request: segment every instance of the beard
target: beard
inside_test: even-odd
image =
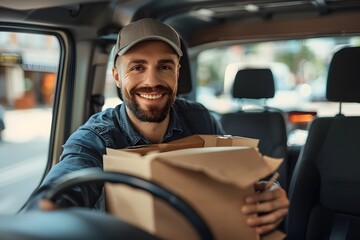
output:
[[[146,88],[132,89],[129,96],[123,95],[124,101],[126,105],[129,109],[136,117],[138,119],[143,122],[147,122],[158,123],[162,122],[168,115],[171,107],[175,101],[175,94],[169,88],[162,86],[158,86],[153,88]],[[169,97],[166,103],[163,107],[155,105],[147,108],[147,109],[142,108],[137,101],[135,96],[137,91],[146,92],[150,92],[155,91],[162,92],[169,96]]]

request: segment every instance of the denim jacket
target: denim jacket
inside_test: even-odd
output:
[[[106,152],[106,148],[118,149],[127,147],[147,144],[151,144],[151,142],[134,129],[127,115],[125,108],[125,104],[120,104],[114,108],[110,108],[91,116],[87,122],[71,135],[64,145],[62,154],[60,158],[60,162],[52,168],[44,180],[40,188],[35,191],[25,207],[25,209],[30,209],[37,208],[37,203],[46,190],[58,179],[65,174],[71,172],[85,168],[95,167],[102,168],[102,157]],[[201,104],[178,98],[175,102],[170,111],[170,120],[168,128],[163,140],[163,143],[196,134],[213,134],[222,135],[223,131],[221,127],[205,107],[204,108]],[[88,184],[88,185],[75,188],[61,197],[57,203],[59,206],[94,206],[102,194],[102,190],[103,184]]]

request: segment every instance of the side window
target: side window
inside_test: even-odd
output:
[[[54,91],[56,83],[60,54],[60,45],[58,39],[52,35],[0,31],[0,197],[0,214],[10,214],[15,213],[19,210],[42,179],[47,162],[50,136]]]

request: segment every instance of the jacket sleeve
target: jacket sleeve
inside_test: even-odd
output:
[[[87,129],[81,128],[72,135],[70,137],[63,147],[63,151],[59,161],[49,172],[46,177],[42,182],[39,188],[35,190],[24,207],[23,211],[34,209],[38,209],[38,203],[45,194],[47,190],[63,176],[69,173],[86,168],[102,168],[102,156],[106,148],[104,141],[94,132]],[[61,207],[75,206],[88,207],[93,207],[98,200],[102,193],[103,184],[88,184],[76,187],[62,195],[56,202],[57,205]]]

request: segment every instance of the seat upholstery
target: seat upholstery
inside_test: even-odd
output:
[[[242,69],[238,71],[235,77],[233,86],[232,90],[232,94],[234,98],[242,99],[246,98],[251,99],[273,98],[275,93],[274,80],[273,75],[271,70],[267,68],[262,69],[248,68],[246,69]]]
[[[181,40],[181,46],[183,54],[184,55],[180,58],[180,62],[179,62],[181,66],[179,71],[178,88],[177,94],[180,95],[187,94],[191,92],[192,88],[192,77],[190,65],[190,61],[187,50],[188,48],[184,41]]]
[[[259,139],[259,151],[264,155],[285,159],[279,170],[280,175],[279,180],[280,183],[286,190],[287,186],[287,168],[286,159],[287,138],[285,121],[281,112],[266,107],[262,110],[250,111],[238,110],[240,111],[223,114],[220,121],[226,134],[254,138]],[[275,92],[273,75],[270,69],[265,68],[263,69],[242,69],[238,71],[235,77],[232,92],[233,98],[242,99],[263,99],[272,98]]]
[[[356,116],[347,117],[340,113],[333,117],[323,117],[315,119],[309,127],[309,135],[295,167],[289,189],[290,208],[286,221],[286,231],[289,240],[322,239],[340,240],[345,239],[360,239],[360,161],[359,157],[360,129],[360,117]],[[340,102],[360,102],[360,47],[348,47],[340,50],[334,54],[329,69],[326,95],[328,100]]]

